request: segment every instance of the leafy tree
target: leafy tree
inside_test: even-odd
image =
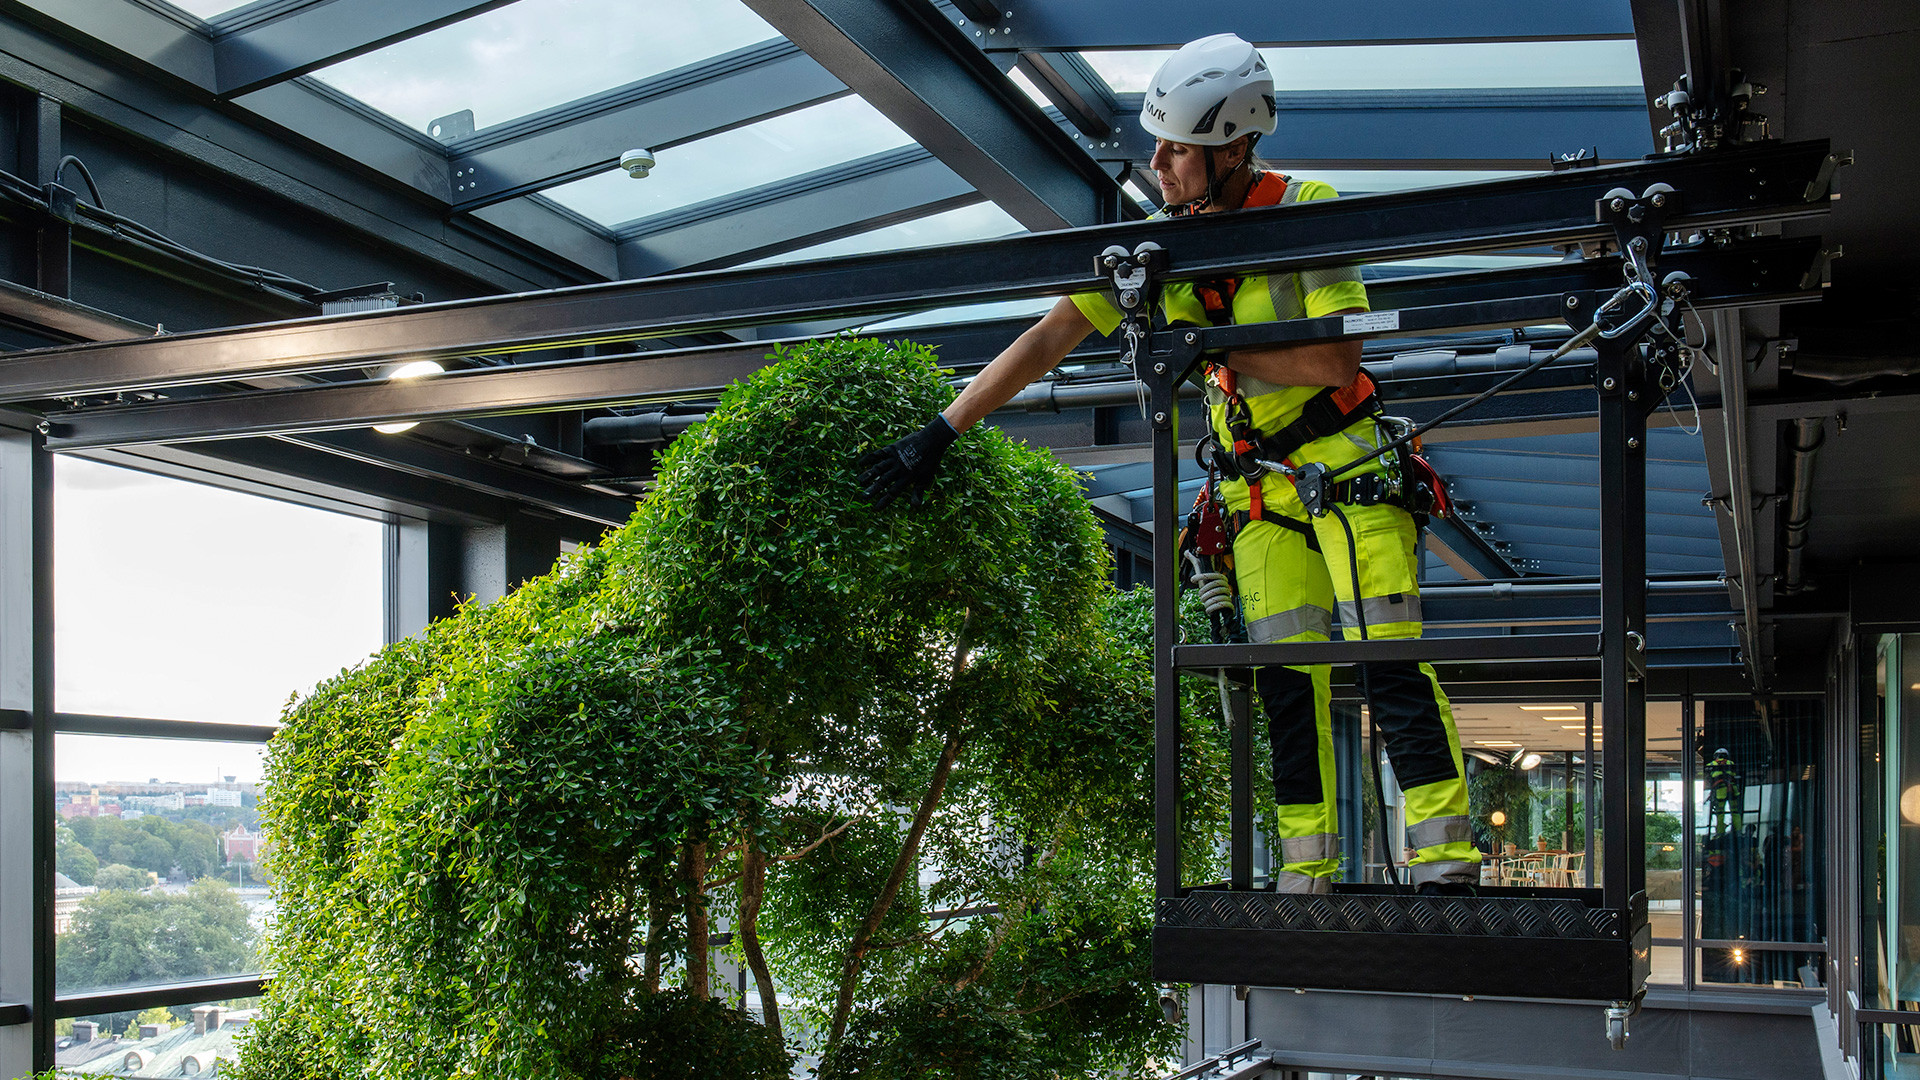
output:
[[[100,868],[94,877],[93,884],[103,891],[112,890],[133,891],[146,889],[153,883],[149,873],[121,863],[114,863]]]
[[[100,867],[97,858],[88,848],[74,841],[58,845],[56,856],[57,870],[79,885],[94,885]]]
[[[1507,766],[1488,766],[1479,770],[1469,781],[1470,816],[1477,843],[1492,849],[1509,841],[1521,847],[1531,847],[1533,815],[1532,790],[1525,773]],[[1491,814],[1499,810],[1507,816],[1504,826],[1492,825]]]
[[[56,977],[63,990],[183,981],[236,974],[250,969],[256,935],[245,908],[225,884],[211,879],[195,882],[184,895],[118,890],[99,892],[80,901],[67,932],[59,936],[56,951]],[[103,878],[116,870],[108,866],[100,871]]]
[[[291,704],[271,746],[262,812],[280,906],[267,956],[277,975],[237,1073],[245,1078],[690,1075],[718,1052],[734,1075],[784,1077],[789,1067],[773,979],[806,1002],[804,1036],[845,1069],[876,1069],[962,1022],[979,1027],[972,1058],[1012,1077],[1138,1065],[1177,1035],[1159,1017],[1145,976],[1151,854],[1148,606],[1107,588],[1101,535],[1069,470],[986,429],[960,440],[925,510],[877,509],[862,499],[847,462],[918,424],[951,395],[931,355],[917,347],[839,340],[795,349],[740,386],[663,456],[654,494],[627,525],[496,603],[466,608]],[[761,990],[764,1030],[715,1002],[707,965],[715,913],[732,919],[733,944]],[[1190,719],[1189,790],[1205,791],[1220,764],[1216,727],[1203,709]],[[1187,850],[1195,867],[1215,860],[1210,813],[1197,813]],[[967,920],[933,914],[984,903],[997,913]]]

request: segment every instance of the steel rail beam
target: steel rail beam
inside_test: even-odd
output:
[[[1178,5],[1157,4],[1148,0],[1002,0],[995,36],[976,36],[976,43],[988,51],[1165,49],[1214,33],[1233,32],[1260,45],[1333,45],[1531,41],[1633,38],[1635,28],[1628,0],[1604,0],[1575,4],[1541,4],[1523,0],[1471,0],[1438,6],[1418,0],[1383,0],[1377,3],[1305,7],[1251,6],[1229,0],[1198,0]]]
[[[1115,225],[742,270],[705,272],[148,339],[21,352],[0,360],[0,400],[21,401],[370,365],[392,357],[442,357],[624,340],[814,318],[854,318],[906,310],[1100,290],[1093,257],[1110,244],[1157,243],[1170,253],[1169,280],[1607,239],[1592,209],[1606,191],[1668,182],[1684,194],[1673,227],[1693,230],[1825,214],[1829,193],[1812,185],[1829,155],[1825,141],[1751,146],[1693,158],[1584,169],[1477,184],[1329,200],[1274,209]]]
[[[762,119],[841,97],[850,92],[845,85],[789,41],[775,40],[754,45],[455,140],[448,145],[452,211],[469,211],[615,167],[622,150],[637,146],[658,151]]]
[[[1456,90],[1287,91],[1275,95],[1279,116],[1278,130],[1260,141],[1260,153],[1296,172],[1318,169],[1472,169],[1539,170],[1551,154],[1597,145],[1605,162],[1638,159],[1656,149],[1648,128],[1646,100],[1638,87],[1551,87]],[[1131,121],[1117,125],[1110,139],[1086,149],[1096,160],[1139,164],[1150,160],[1154,140]],[[1130,117],[1138,113],[1143,95],[1126,93],[1117,98],[1118,114]]]
[[[219,23],[212,41],[215,92],[223,99],[238,96],[502,6],[511,0],[410,0],[406,4],[385,0],[324,0],[277,12],[267,19]]]
[[[1085,60],[1072,52],[1024,52],[1019,54],[1015,66],[1039,87],[1065,119],[1088,138],[1100,140],[1119,135],[1124,126],[1119,119],[1125,110],[1109,86]],[[1137,101],[1132,108],[1138,110]]]
[[[800,46],[914,139],[1029,229],[1052,229],[1120,220],[1140,212],[1115,181],[1105,173],[938,10],[921,0],[746,0],[751,9]]]
[[[949,168],[920,147],[908,147],[681,209],[618,236],[619,276],[629,278],[716,268],[774,255],[982,201],[983,197]]]
[[[552,362],[471,369],[423,379],[336,383],[53,413],[48,416],[48,446],[61,450],[363,427],[405,419],[473,417],[636,403],[712,394],[759,369],[778,342],[753,342]],[[1603,290],[1620,276],[1617,260],[1606,258],[1543,267],[1437,275],[1378,283],[1371,293],[1393,324],[1371,334],[1547,323],[1567,313],[1566,297]],[[1669,260],[1672,267],[1685,267],[1701,290],[1698,309],[1810,295],[1801,282],[1817,254],[1817,241],[1797,240],[1756,243],[1754,252],[1709,250]],[[1194,331],[1206,349],[1363,336],[1338,317]],[[983,366],[1007,341],[1004,323],[970,338],[935,330],[902,334],[942,349],[946,362],[964,367]],[[1479,390],[1510,370],[1418,379],[1396,388],[1396,396],[1434,398]],[[1531,388],[1566,384],[1571,375],[1547,370]],[[1520,395],[1522,413],[1531,407]]]

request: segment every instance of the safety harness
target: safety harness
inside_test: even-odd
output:
[[[1250,497],[1249,511],[1235,515],[1235,534],[1248,520],[1266,520],[1304,534],[1317,550],[1317,541],[1310,525],[1287,517],[1267,518],[1265,514],[1260,482],[1270,470],[1262,462],[1293,463],[1288,459],[1307,443],[1338,433],[1361,419],[1380,417],[1382,410],[1377,384],[1363,368],[1346,387],[1326,387],[1305,402],[1296,418],[1276,432],[1262,434],[1254,425],[1250,407],[1238,388],[1237,374],[1221,360],[1208,361],[1204,375],[1225,397],[1224,421],[1231,447],[1214,446],[1210,465],[1216,471],[1246,481]],[[1423,524],[1428,513],[1445,513],[1444,489],[1429,465],[1415,453],[1402,456],[1416,460],[1404,484],[1373,473],[1331,486],[1333,500],[1354,505],[1392,504],[1408,510]],[[1233,325],[1233,303],[1241,282],[1237,277],[1194,282],[1193,289],[1211,326]],[[1288,201],[1292,178],[1280,173],[1260,172],[1250,186],[1242,208],[1280,205]]]

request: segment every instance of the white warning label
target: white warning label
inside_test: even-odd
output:
[[[1348,334],[1376,333],[1386,331],[1397,331],[1400,327],[1399,310],[1384,311],[1349,314],[1343,317],[1343,333]]]

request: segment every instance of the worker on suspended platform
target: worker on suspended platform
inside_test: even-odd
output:
[[[1727,749],[1719,748],[1708,762],[1705,770],[1710,811],[1710,830],[1720,833],[1727,833],[1740,820],[1742,787],[1738,768]]]
[[[1254,642],[1325,641],[1337,600],[1344,638],[1403,639],[1421,635],[1415,513],[1423,511],[1405,491],[1405,454],[1395,450],[1333,485],[1330,514],[1310,516],[1288,479],[1257,462],[1343,466],[1385,443],[1373,382],[1362,369],[1359,340],[1242,349],[1211,358],[1204,377],[1216,464],[1224,472],[1216,490],[1235,526],[1230,547],[1245,624]],[[1156,141],[1152,164],[1166,205],[1156,220],[1334,198],[1332,187],[1271,171],[1254,154],[1256,142],[1277,127],[1273,79],[1258,49],[1229,33],[1189,42],[1161,65],[1145,96],[1139,123]],[[1378,662],[1361,666],[1359,680],[1403,790],[1412,880],[1424,894],[1470,895],[1481,855],[1471,842],[1465,769],[1451,707],[1431,668],[1424,663]],[[1328,666],[1258,669],[1255,686],[1268,717],[1283,864],[1274,877],[1278,891],[1328,893],[1340,860]],[[935,479],[942,455],[958,436],[1062,361],[1090,332],[1113,333],[1122,317],[1106,293],[1065,297],[994,360],[925,428],[860,459],[861,484],[882,505],[909,491],[916,505]],[[1161,299],[1167,322],[1200,325],[1278,321],[1367,311],[1369,303],[1357,267],[1168,284]]]

